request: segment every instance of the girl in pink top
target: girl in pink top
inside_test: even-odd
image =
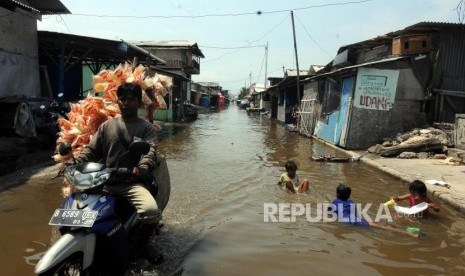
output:
[[[415,180],[409,184],[409,193],[401,196],[397,196],[393,198],[396,202],[408,199],[410,207],[414,206],[423,202],[428,203],[429,208],[415,216],[419,217],[427,217],[429,209],[433,209],[435,212],[439,212],[440,208],[438,207],[428,198],[426,185],[421,181]]]

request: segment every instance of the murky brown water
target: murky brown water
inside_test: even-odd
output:
[[[310,161],[313,154],[334,154],[332,149],[288,131],[281,125],[259,116],[247,116],[244,110],[231,106],[228,110],[203,116],[188,126],[166,126],[159,149],[167,156],[172,182],[172,195],[164,215],[165,227],[155,242],[165,255],[165,263],[155,268],[135,269],[135,275],[168,275],[176,272],[188,275],[305,275],[313,274],[338,275],[345,272],[354,275],[434,274],[461,275],[465,273],[465,218],[443,204],[441,213],[421,222],[398,220],[392,223],[398,227],[417,226],[428,235],[418,239],[375,229],[352,227],[336,223],[309,222],[303,217],[298,217],[296,222],[280,223],[264,222],[264,203],[308,203],[327,202],[334,198],[336,185],[342,181],[352,187],[352,200],[362,203],[383,203],[391,196],[408,192],[407,186],[391,177],[361,163],[323,163]],[[40,254],[50,242],[50,228],[47,223],[52,212],[61,202],[58,182],[53,183],[45,179],[39,179],[25,185],[8,190],[0,194],[0,259],[1,275],[32,275],[33,266],[28,265],[25,258]],[[296,160],[299,166],[299,174],[310,179],[311,191],[309,195],[291,195],[279,189],[276,184],[287,158]],[[375,216],[378,206],[369,209],[369,214]]]

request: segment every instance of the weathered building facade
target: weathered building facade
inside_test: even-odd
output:
[[[363,149],[380,142],[383,137],[391,137],[416,127],[423,127],[440,117],[446,122],[448,112],[455,113],[464,111],[465,105],[459,104],[465,95],[463,83],[465,75],[460,73],[465,67],[465,47],[461,48],[454,46],[447,50],[440,50],[451,43],[455,44],[451,37],[462,37],[464,33],[464,26],[459,24],[437,23],[418,23],[403,30],[394,32],[365,41],[341,47],[332,63],[327,65],[319,75],[306,79],[302,103],[301,132],[306,135],[313,135],[329,142],[347,149]],[[450,100],[447,108],[441,94],[448,96],[456,96],[456,100]],[[453,57],[464,62],[445,62]],[[444,87],[459,89],[448,92]],[[461,41],[458,45],[465,43]]]
[[[0,97],[23,95],[30,97],[40,97],[40,85],[39,68],[38,49],[37,20],[40,20],[42,15],[57,14],[64,14],[69,12],[60,1],[30,1],[23,3],[20,1],[10,1],[6,0],[0,2],[0,35],[0,73],[0,83],[2,83],[0,90]]]
[[[170,115],[175,119],[180,118],[184,112],[182,103],[185,101],[190,101],[192,97],[191,76],[200,74],[200,59],[205,57],[195,41],[183,40],[171,40],[169,41],[137,41],[132,43],[139,47],[148,51],[167,62],[163,65],[159,66],[159,68],[169,72],[171,72],[182,77],[177,77],[173,79],[173,84],[171,96],[173,99],[173,107],[174,113]],[[169,110],[167,111],[157,111],[162,117],[166,117],[164,112],[172,112]]]
[[[303,89],[304,88],[303,83],[298,82],[298,78],[308,77],[308,70],[299,70],[299,74],[297,74],[297,70],[286,70],[283,78],[269,78],[271,86],[265,91],[263,93],[269,95],[266,97],[262,97],[270,101],[271,113],[271,117],[282,123],[287,124],[294,123],[295,119],[292,115],[292,109],[299,104]],[[299,84],[299,90],[297,87]]]

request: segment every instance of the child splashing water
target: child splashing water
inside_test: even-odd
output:
[[[348,224],[356,226],[368,227],[372,227],[387,230],[396,233],[406,234],[413,237],[417,237],[420,235],[417,233],[412,233],[404,231],[400,229],[388,226],[384,226],[373,222],[369,222],[364,219],[357,219],[356,212],[355,203],[349,199],[351,194],[351,188],[343,184],[339,184],[336,190],[336,199],[333,200],[331,210],[338,214],[339,216],[342,215],[342,217],[338,217],[338,221],[341,221]],[[355,214],[351,213],[355,211]]]
[[[409,199],[409,207],[412,207],[421,203],[426,202],[428,205],[428,209],[415,215],[415,217],[424,218],[428,217],[428,210],[431,209],[438,213],[441,209],[438,207],[428,198],[426,185],[421,181],[417,180],[413,180],[409,185],[409,193],[401,196],[392,197],[395,202]]]
[[[278,180],[278,185],[283,186],[287,189],[294,193],[298,192],[299,193],[307,193],[309,185],[309,180],[305,179],[300,182],[298,174],[296,173],[297,169],[297,166],[295,162],[291,160],[288,160],[285,165],[286,173],[283,173],[280,177],[279,182]]]

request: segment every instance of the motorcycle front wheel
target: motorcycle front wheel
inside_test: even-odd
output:
[[[39,276],[82,276],[87,274],[83,271],[82,267],[83,259],[82,261],[82,256],[78,255],[79,254],[74,254],[58,264],[49,270],[43,273],[39,274]]]

